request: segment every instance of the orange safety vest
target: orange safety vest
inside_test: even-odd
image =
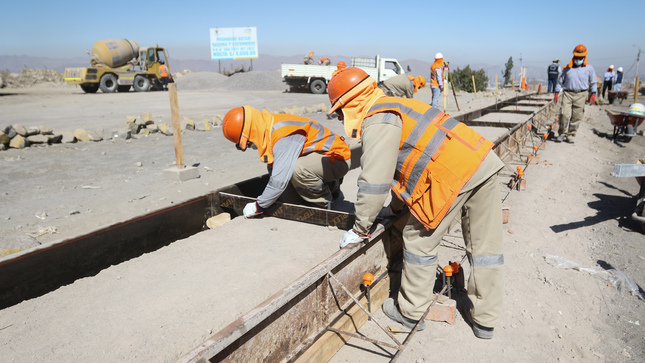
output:
[[[436,62],[431,65],[431,81],[430,85],[434,87],[439,87],[437,71],[440,67],[442,72],[441,73],[442,79],[445,84],[445,76],[444,78],[445,70],[441,61],[441,64],[438,64],[438,62]]]
[[[168,75],[167,68],[165,64],[163,64],[159,66],[159,70],[161,78],[162,77],[168,77]]]
[[[394,178],[390,187],[408,206],[410,210],[428,230],[436,228],[445,215],[463,187],[476,171],[494,144],[469,127],[435,108],[418,100],[389,97],[380,97],[368,111],[366,118],[380,112],[396,113],[403,121],[402,133]]]
[[[315,152],[330,156],[334,159],[349,160],[352,153],[342,137],[333,133],[327,128],[312,120],[300,116],[281,114],[273,114],[274,120],[271,133],[271,148],[261,158],[262,161],[269,164],[273,164],[273,154],[272,150],[278,140],[295,133],[302,133],[306,135],[306,140],[300,156],[303,156]]]

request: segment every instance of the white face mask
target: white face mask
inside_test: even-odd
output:
[[[576,59],[575,61],[574,59],[574,64],[578,66],[582,65],[584,60],[585,59]]]

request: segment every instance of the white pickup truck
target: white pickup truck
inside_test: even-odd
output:
[[[322,94],[326,92],[328,83],[337,67],[336,65],[325,66],[321,65],[287,64],[281,64],[281,74],[283,81],[289,85],[292,91],[303,88],[309,90],[315,94]],[[378,55],[373,58],[367,58],[355,57],[351,58],[351,66],[360,68],[364,70],[378,82],[381,82],[389,78],[406,73],[397,59],[387,58],[382,58]]]

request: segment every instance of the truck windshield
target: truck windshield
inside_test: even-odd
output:
[[[168,67],[168,59],[167,61],[165,53],[163,49],[158,49],[157,52],[157,59],[159,60],[163,60],[166,64]]]
[[[402,74],[402,70],[398,63],[390,61],[386,61],[384,65],[384,68],[388,70],[390,70],[397,74]]]

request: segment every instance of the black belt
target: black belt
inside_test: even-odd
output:
[[[589,90],[581,90],[577,91],[573,90],[563,90],[566,92],[575,93],[586,92]]]

